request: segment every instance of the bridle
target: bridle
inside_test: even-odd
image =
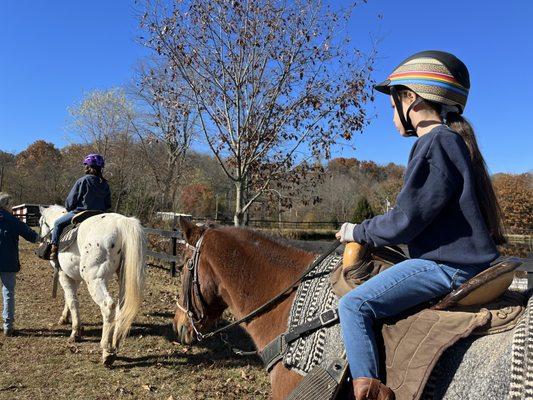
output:
[[[47,223],[43,215],[42,223],[39,227],[39,236],[43,242],[49,237],[52,233],[53,228]],[[42,227],[45,226],[49,229],[49,232],[44,236],[42,236]]]
[[[186,261],[186,267],[189,272],[187,279],[184,283],[184,303],[182,307],[178,300],[177,305],[180,310],[186,313],[190,321],[194,331],[199,341],[201,341],[204,337],[197,328],[195,324],[201,323],[205,316],[205,302],[201,294],[199,278],[199,267],[200,251],[206,230],[204,231],[197,242],[195,246],[191,245],[184,241],[183,242],[187,248],[192,250],[193,252],[192,256]]]
[[[187,315],[194,331],[199,342],[231,328],[242,323],[249,322],[257,316],[267,310],[297,287],[304,277],[308,275],[312,270],[337,248],[340,244],[340,240],[335,240],[325,253],[316,258],[314,262],[295,280],[287,287],[270,300],[240,319],[206,334],[202,334],[197,328],[195,324],[201,323],[205,316],[206,304],[201,294],[199,278],[198,272],[199,268],[199,262],[201,251],[201,246],[203,242],[204,236],[208,229],[206,229],[201,235],[195,246],[185,243],[188,249],[192,249],[193,254],[187,262],[187,268],[189,272],[187,279],[184,283],[184,303],[182,307],[177,301],[177,307]]]

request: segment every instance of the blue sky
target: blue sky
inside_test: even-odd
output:
[[[454,53],[466,63],[470,70],[472,87],[465,114],[475,126],[479,143],[491,172],[526,172],[533,168],[533,131],[531,124],[533,87],[531,75],[533,60],[533,1],[450,1],[439,3],[418,0],[412,1],[370,0],[355,9],[352,22],[347,30],[355,47],[368,51],[377,39],[378,58],[374,78],[380,81],[404,58],[419,50],[438,49]],[[139,34],[136,4],[125,0],[84,2],[80,1],[7,0],[0,11],[0,150],[18,152],[37,139],[44,139],[62,147],[75,137],[68,133],[68,108],[80,100],[85,93],[94,89],[105,89],[128,83],[138,60],[149,53],[135,42]],[[355,142],[356,149],[348,148],[338,149],[333,155],[371,160],[381,163],[394,162],[405,165],[413,140],[400,137],[393,127],[391,109],[386,96],[378,96],[370,111],[377,116]]]

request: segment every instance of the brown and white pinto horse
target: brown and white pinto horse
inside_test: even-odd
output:
[[[219,319],[227,307],[236,318],[241,318],[270,300],[292,282],[315,259],[317,255],[281,244],[252,230],[219,226],[212,228],[199,227],[181,218],[180,224],[187,242],[194,246],[203,233],[204,237],[199,259],[198,275],[205,315],[195,326],[201,332],[207,332]],[[286,330],[289,312],[295,295],[295,290],[267,311],[259,315],[243,326],[251,337],[257,349],[261,350],[278,335]],[[270,376],[273,399],[284,399],[302,379],[300,375],[285,368],[281,362],[272,369]],[[179,307],[176,311],[173,324],[175,332],[182,343],[191,344],[195,339],[195,333],[187,315]],[[187,282],[189,271],[183,268],[182,282]]]

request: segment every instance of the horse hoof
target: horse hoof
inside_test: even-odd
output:
[[[58,322],[59,325],[68,325],[70,322],[68,318],[64,319],[66,318],[60,318]]]
[[[112,354],[108,354],[102,357],[102,362],[105,367],[111,367],[117,357],[116,353],[110,353]]]

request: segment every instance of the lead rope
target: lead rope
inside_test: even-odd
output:
[[[233,346],[232,345],[227,338],[227,334],[225,333],[221,333],[220,332],[219,337],[221,340],[230,351],[234,354],[238,356],[242,356],[242,357],[258,355],[259,353],[257,350],[249,351],[242,350]]]

